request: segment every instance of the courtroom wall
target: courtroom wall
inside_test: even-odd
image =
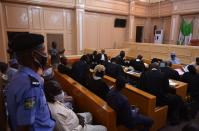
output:
[[[74,44],[75,44],[73,37],[75,36],[73,29],[75,25],[74,24],[74,12],[73,10],[58,8],[53,8],[38,6],[25,5],[21,4],[17,4],[3,3],[4,12],[3,13],[5,20],[4,18],[5,28],[5,34],[7,34],[7,32],[26,32],[39,33],[44,35],[45,37],[45,44],[47,44],[47,37],[46,39],[47,34],[58,34],[63,35],[63,41],[64,45],[63,46],[68,54],[75,52]]]
[[[85,14],[84,29],[84,48],[118,48],[122,46],[121,44],[128,39],[126,39],[127,30],[127,26],[124,28],[118,28],[114,27],[114,23],[116,18],[120,18],[125,19],[128,21],[126,16],[114,15],[108,14],[94,13],[90,12],[86,12]]]
[[[7,60],[6,51],[5,40],[4,33],[4,29],[3,18],[4,20],[3,15],[3,11],[2,4],[0,1],[0,50],[1,48],[0,55],[0,61],[2,61],[6,62]]]

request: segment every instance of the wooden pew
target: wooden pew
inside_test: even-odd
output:
[[[62,86],[64,91],[66,91],[69,95],[73,96],[75,103],[77,104],[77,108],[81,110],[79,111],[86,112],[91,112],[93,116],[94,120],[94,121],[107,127],[108,131],[131,131],[123,126],[116,127],[116,114],[114,110],[110,107],[108,106],[106,102],[91,92],[87,89],[71,78],[69,76],[65,75],[62,74],[57,71],[55,71],[55,78],[60,82]]]
[[[141,113],[142,113],[147,116],[148,116],[154,120],[154,124],[151,130],[155,131],[166,125],[167,118],[167,114],[168,106],[156,107],[156,96],[154,96],[141,90],[134,87],[130,85],[126,85],[122,92],[124,95],[128,97],[130,104],[135,105],[140,108]],[[104,78],[105,82],[110,86],[114,85],[116,80],[116,79],[113,78],[109,76],[105,75]]]
[[[65,55],[65,56],[67,59],[67,63],[71,65],[75,62],[79,61],[82,56],[83,55]]]

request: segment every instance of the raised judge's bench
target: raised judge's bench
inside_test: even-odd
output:
[[[199,47],[197,46],[185,46],[179,45],[167,44],[163,44],[145,43],[140,43],[126,42],[125,45],[128,45],[129,49],[130,50],[126,53],[128,56],[132,56],[135,57],[140,54],[144,56],[142,57],[145,59],[159,58],[165,60],[170,60],[170,54],[171,52],[175,52],[177,56],[182,64],[189,64],[194,61],[195,61],[195,58],[199,56]]]

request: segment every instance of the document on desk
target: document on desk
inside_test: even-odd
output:
[[[142,74],[140,72],[136,72],[132,70],[127,72],[128,74],[132,74],[139,75]]]
[[[169,84],[171,87],[175,87],[179,84],[173,81],[174,80],[169,80]]]
[[[181,77],[184,73],[185,72],[181,69],[175,69],[179,74]]]

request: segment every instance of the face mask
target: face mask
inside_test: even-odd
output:
[[[3,80],[7,81],[8,79],[7,75],[3,74],[1,76]]]
[[[43,72],[42,76],[45,80],[53,78],[54,74],[53,69],[52,67],[45,69]]]
[[[45,68],[47,62],[48,56],[45,54],[38,51],[34,51],[34,57],[35,57],[34,61],[36,65],[43,69]]]
[[[58,101],[63,102],[64,100],[64,92],[62,90],[62,93],[54,97],[55,100]]]
[[[104,76],[104,72],[102,71],[100,72],[96,72],[95,76],[103,78],[102,77]]]

